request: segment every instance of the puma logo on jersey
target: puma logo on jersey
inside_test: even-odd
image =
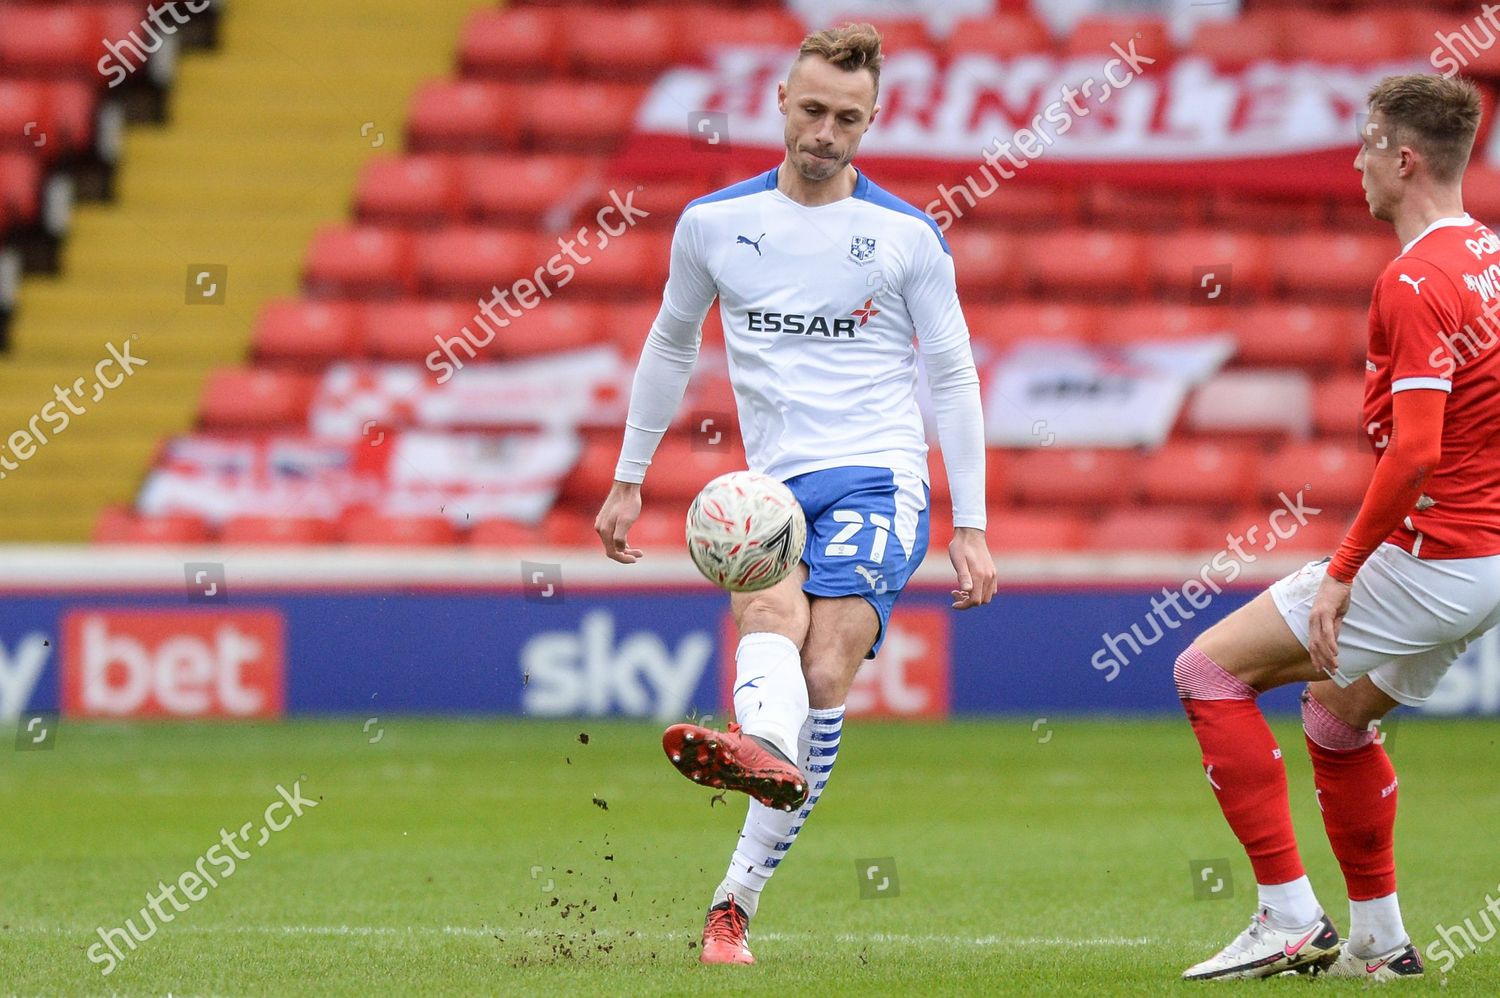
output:
[[[764,238],[766,233],[763,232],[761,236],[754,241],[743,235],[737,235],[736,245],[741,244],[748,245],[754,248],[758,256],[763,256],[759,244]]]
[[[1399,275],[1399,280],[1409,284],[1413,287],[1415,293],[1421,295],[1419,284],[1428,279],[1424,276],[1414,280],[1409,276],[1403,273]]]

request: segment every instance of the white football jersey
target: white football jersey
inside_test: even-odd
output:
[[[749,468],[783,480],[811,471],[844,466],[886,467],[928,479],[925,432],[917,401],[917,342],[926,356],[968,344],[968,332],[956,295],[954,266],[945,240],[932,219],[859,175],[852,197],[815,208],[801,205],[777,190],[777,169],[690,202],[677,223],[663,304],[677,319],[696,325],[719,297],[730,371]]]

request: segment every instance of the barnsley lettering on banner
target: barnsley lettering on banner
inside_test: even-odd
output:
[[[1140,175],[1151,164],[1199,162],[1217,169],[1165,175],[1172,187],[1225,182],[1224,166],[1238,163],[1247,183],[1273,173],[1278,184],[1334,190],[1344,187],[1368,90],[1384,76],[1424,69],[1417,59],[1365,66],[1262,62],[1229,73],[1196,56],[1167,61],[1166,54],[1135,50],[1143,64],[1125,86],[1119,83],[1122,61],[1116,58],[1114,87],[1105,85],[1105,65],[1115,54],[1063,57],[1041,52],[1006,59],[970,53],[945,61],[931,51],[891,53],[881,72],[881,115],[861,146],[861,158],[876,174],[903,159],[912,168],[937,161],[977,168],[983,150],[1028,128],[1046,150],[1030,168],[1044,173],[1061,166]],[[663,173],[691,170],[696,162],[669,139],[688,141],[686,109],[727,112],[735,148],[759,154],[782,149],[784,121],[776,106],[776,85],[788,69],[789,53],[763,47],[727,46],[713,49],[706,66],[674,68],[658,79],[639,108],[636,137],[622,157],[629,167]],[[1265,170],[1266,157],[1301,158],[1320,169],[1292,174]],[[1062,97],[1090,80],[1095,85],[1069,105]],[[1137,40],[1128,37],[1118,43],[1128,56]],[[1160,168],[1151,167],[1155,183],[1164,183]]]
[[[1233,353],[1234,342],[1231,336],[1212,336],[1166,343],[1142,343],[1114,350],[1078,344],[1026,340],[998,360],[985,364],[981,374],[988,443],[995,446],[1157,447],[1166,440],[1190,391],[1217,371]]]

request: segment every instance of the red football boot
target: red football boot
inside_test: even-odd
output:
[[[754,964],[755,960],[748,946],[748,917],[735,901],[734,895],[730,894],[727,899],[709,910],[704,928],[700,961],[704,964]]]
[[[674,766],[685,776],[702,785],[746,793],[767,807],[788,811],[801,807],[807,796],[806,780],[800,769],[768,742],[755,736],[743,734],[738,724],[732,722],[724,732],[684,723],[670,726],[663,735],[663,748]]]

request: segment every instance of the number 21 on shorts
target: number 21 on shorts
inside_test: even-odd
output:
[[[844,525],[825,547],[824,555],[831,558],[857,556],[860,545],[850,542],[865,524],[866,517],[858,511],[846,509],[834,510],[831,515],[833,520]],[[874,529],[874,536],[870,547],[869,560],[877,564],[883,563],[891,525],[891,519],[884,514],[870,513],[867,520]]]

